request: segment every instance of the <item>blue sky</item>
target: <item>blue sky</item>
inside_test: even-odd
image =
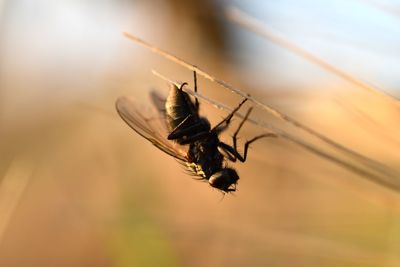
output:
[[[286,38],[334,65],[359,78],[383,88],[388,91],[398,93],[400,89],[400,1],[342,0],[324,1],[302,0],[289,0],[269,1],[256,0],[252,1],[236,1],[237,5],[243,10],[260,20]],[[287,64],[302,64],[296,59],[289,56],[279,58],[280,64],[284,64],[281,60],[287,60]]]
[[[236,6],[263,22],[282,36],[333,65],[364,81],[378,86],[391,93],[400,94],[400,0],[245,0],[227,0],[223,3]],[[23,65],[51,62],[60,63],[60,73],[64,73],[63,66],[76,65],[85,65],[83,58],[90,57],[86,64],[101,66],[116,58],[120,43],[128,43],[121,36],[121,31],[129,29],[141,36],[164,24],[150,20],[148,14],[160,19],[169,9],[159,6],[148,11],[138,0],[135,12],[131,12],[120,2],[112,0],[102,0],[95,5],[90,1],[56,1],[44,0],[32,1],[22,0],[10,2],[8,26],[4,27],[3,60],[8,60],[15,65],[19,56]],[[238,42],[245,44],[244,49],[238,51],[244,62],[255,69],[259,76],[264,78],[267,69],[277,83],[284,82],[297,85],[301,79],[310,85],[319,78],[323,80],[327,75],[301,58],[248,32],[241,30],[238,26],[233,26]],[[26,51],[27,42],[30,49]]]

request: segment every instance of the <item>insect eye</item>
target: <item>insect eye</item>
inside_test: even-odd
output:
[[[209,184],[213,187],[221,190],[227,192],[236,191],[235,186],[239,178],[235,170],[228,168],[226,168],[221,171],[216,173],[210,177],[209,182]]]

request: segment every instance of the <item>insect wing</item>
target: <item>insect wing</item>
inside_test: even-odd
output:
[[[143,112],[139,111],[137,103],[129,98],[123,97],[119,97],[116,102],[116,107],[117,111],[122,119],[135,131],[140,135],[148,140],[155,146],[166,153],[172,156],[181,161],[186,161],[186,154],[180,145],[168,140],[166,137],[167,136],[164,119],[162,112],[157,108],[160,113],[157,117],[147,117],[143,115]],[[162,135],[165,131],[165,136]]]
[[[153,89],[150,93],[150,98],[154,106],[155,106],[161,117],[165,118],[166,113],[165,112],[165,108],[166,98],[161,95],[160,94],[158,91],[154,90]]]

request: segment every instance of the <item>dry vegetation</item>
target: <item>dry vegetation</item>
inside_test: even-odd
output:
[[[167,83],[152,75],[150,70],[155,69],[175,81],[192,81],[191,71],[131,43],[118,32],[114,36],[116,44],[110,47],[119,51],[102,59],[98,66],[88,50],[81,56],[66,58],[54,66],[48,57],[37,63],[38,57],[16,59],[7,38],[19,39],[12,35],[12,27],[3,25],[0,70],[0,158],[0,266],[308,266],[400,266],[400,193],[397,186],[400,182],[400,114],[397,100],[372,87],[367,91],[326,69],[320,72],[330,77],[325,81],[318,80],[313,87],[294,90],[289,86],[275,86],[267,71],[260,69],[258,84],[247,77],[249,73],[230,57],[230,53],[247,53],[230,47],[228,38],[215,40],[212,36],[227,34],[226,19],[213,1],[204,1],[202,13],[196,16],[197,4],[185,6],[182,1],[171,1],[172,6],[181,5],[176,14],[167,17],[152,4],[115,4],[133,8],[124,10],[129,32],[135,32],[138,24],[154,23],[154,29],[139,33],[164,50],[200,67],[199,74],[207,77],[199,80],[199,93],[229,108],[235,106],[242,97],[221,86],[239,88],[243,94],[250,93],[255,109],[253,123],[246,124],[241,141],[265,130],[278,132],[280,138],[266,139],[255,144],[251,149],[248,162],[235,164],[241,176],[237,193],[224,196],[204,183],[191,179],[173,159],[155,148],[127,127],[114,110],[115,99],[121,95],[134,96],[146,107],[150,88],[157,88],[167,94]],[[202,111],[214,124],[226,113],[202,99]],[[203,29],[204,15],[216,13],[218,18],[210,21],[219,25],[217,34]],[[18,6],[3,5],[4,14],[14,14]],[[152,11],[158,14],[159,20],[147,19],[142,13]],[[23,56],[29,55],[29,44],[18,46]],[[281,44],[278,48],[293,53],[287,46]],[[10,16],[5,21],[11,25],[14,19]],[[113,11],[119,15],[122,9],[117,8]],[[230,141],[229,133],[223,139]],[[249,54],[256,60],[258,55]]]

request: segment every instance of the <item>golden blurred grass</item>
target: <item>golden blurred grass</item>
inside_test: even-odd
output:
[[[112,66],[93,81],[95,94],[71,98],[66,102],[60,101],[52,86],[41,88],[47,92],[40,109],[28,106],[7,106],[12,110],[19,110],[18,115],[8,111],[8,119],[1,122],[0,201],[0,266],[266,266],[399,266],[400,234],[399,195],[363,179],[281,139],[267,139],[252,146],[248,163],[236,165],[241,177],[236,194],[224,196],[204,183],[191,179],[174,160],[156,149],[128,128],[119,118],[114,109],[115,98],[122,94],[132,95],[147,104],[146,96],[151,86],[157,86],[165,92],[167,88],[149,73],[147,66],[156,66],[178,80],[190,80],[191,74],[148,54],[149,61],[139,69],[130,44],[121,53],[124,57],[124,66]],[[260,99],[264,99],[333,139],[389,166],[399,173],[398,160],[398,111],[370,94],[350,91],[342,83],[330,85],[329,93],[280,91],[252,91]],[[214,53],[199,52],[203,47],[189,46],[182,54],[191,55],[192,49],[200,53],[195,61],[242,88],[250,88],[242,81],[241,72],[235,72],[231,65],[213,60]],[[207,81],[199,80],[201,92],[230,106],[235,106],[238,100]],[[303,138],[300,134],[258,109],[254,115]],[[224,114],[203,102],[202,109],[215,123]],[[246,125],[241,141],[262,130],[254,126]],[[16,96],[24,90],[14,91],[10,80],[7,94]],[[85,91],[85,85],[81,85],[76,91]],[[168,38],[166,45],[174,46]],[[230,142],[228,133],[223,138]],[[43,78],[43,86],[49,82]],[[293,107],[284,103],[296,103]],[[315,88],[323,87],[316,83]]]
[[[241,177],[238,193],[224,197],[204,183],[195,181],[186,175],[179,165],[135,134],[119,119],[113,108],[113,96],[90,104],[108,111],[100,112],[79,105],[73,105],[57,116],[57,121],[40,125],[35,129],[22,129],[33,134],[24,142],[25,135],[3,136],[17,145],[8,142],[9,154],[14,153],[16,157],[31,158],[36,165],[34,172],[5,231],[0,252],[1,266],[47,266],[51,265],[76,266],[153,266],[162,263],[167,266],[202,266],[210,264],[240,266],[244,264],[286,266],[295,262],[301,266],[321,264],[325,266],[381,266],[382,261],[398,263],[397,251],[399,222],[397,195],[362,180],[349,173],[281,140],[266,140],[254,146],[248,163],[238,166]],[[326,118],[337,123],[342,118],[320,102],[319,115],[324,111],[323,121],[313,115],[305,118],[330,133],[336,133],[326,123]],[[340,131],[339,140],[354,145],[354,128],[346,127],[349,131],[347,135]],[[361,140],[356,139],[364,153],[373,153],[376,147],[370,141],[364,149]],[[389,153],[379,156],[381,161],[389,163],[394,160]],[[243,134],[249,136],[260,130],[249,127]],[[209,114],[213,107],[204,106]],[[380,139],[376,145],[384,145]],[[23,147],[16,151],[12,147]]]

